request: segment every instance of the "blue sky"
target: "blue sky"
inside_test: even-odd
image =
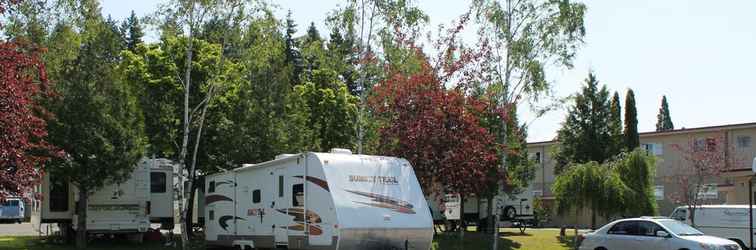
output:
[[[567,96],[577,91],[590,70],[596,74],[601,84],[606,84],[611,91],[619,91],[624,103],[624,94],[628,87],[635,91],[640,131],[653,131],[662,95],[667,95],[675,128],[705,126],[747,122],[756,122],[756,22],[756,1],[749,0],[713,1],[665,0],[605,1],[583,1],[588,7],[586,22],[587,35],[575,61],[575,67],[571,69],[551,69],[548,75],[557,96]],[[313,1],[295,0],[270,1],[278,6],[278,18],[285,18],[287,9],[291,9],[301,33],[311,21],[316,24],[322,34],[328,34],[323,20],[327,13],[347,1],[324,0]],[[521,110],[522,121],[530,121],[529,141],[551,140],[554,136],[566,114],[566,107],[535,119],[529,111]],[[432,27],[450,22],[467,8],[470,0],[423,0],[416,4],[430,16]],[[103,0],[102,5],[104,14],[110,14],[116,19],[126,18],[132,9],[140,16],[151,13],[160,1],[152,0]]]

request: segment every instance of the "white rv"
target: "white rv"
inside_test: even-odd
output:
[[[430,249],[433,233],[431,214],[411,165],[406,160],[392,157],[356,155],[347,150],[335,150],[328,153],[305,153],[279,156],[274,160],[258,164],[247,164],[231,171],[206,176],[205,213],[205,232],[208,245],[233,246],[243,249],[286,247],[290,249]]]
[[[742,246],[746,246],[751,241],[748,238],[749,230],[748,205],[703,205],[695,208],[695,228],[701,231],[707,235],[715,236],[732,240],[738,243]],[[687,206],[680,206],[675,209],[669,218],[678,220],[690,225],[692,225],[689,211]],[[755,208],[752,212],[756,215],[756,210]],[[756,224],[756,216],[754,217],[754,221]],[[754,240],[756,243],[756,236]]]
[[[91,233],[143,233],[149,228],[151,223],[161,223],[161,227],[166,229],[173,228],[173,164],[167,159],[145,159],[140,161],[126,181],[106,186],[99,190],[89,197],[87,208],[87,230]],[[42,232],[42,224],[58,223],[60,229],[76,229],[77,214],[75,212],[75,207],[78,196],[75,186],[49,175],[45,175],[43,181],[35,190],[41,194],[39,200],[35,200],[32,212],[31,221],[35,230]]]

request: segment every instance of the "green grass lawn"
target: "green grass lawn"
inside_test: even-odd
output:
[[[498,250],[510,250],[514,249],[527,250],[564,250],[571,249],[573,236],[569,236],[563,241],[559,239],[559,229],[529,229],[522,235],[518,229],[504,229],[502,232],[498,241]],[[447,233],[434,236],[433,250],[454,250],[463,249],[476,250],[491,249],[492,245],[492,235],[488,233],[466,232],[463,244],[461,245],[458,237],[459,233]]]
[[[559,237],[559,229],[528,229],[523,235],[516,229],[504,229],[501,234],[498,243],[499,245],[498,250],[566,250],[571,248],[572,236],[568,236],[566,241],[561,241]],[[447,233],[435,235],[432,250],[456,250],[460,249],[475,250],[484,250],[491,249],[492,243],[492,235],[487,233],[471,232],[466,232],[462,248],[458,237],[459,233]],[[44,238],[28,236],[11,236],[9,237],[0,237],[0,249],[29,250],[72,250],[76,248],[72,245],[53,243]],[[174,250],[179,248],[165,247],[158,243],[147,242],[140,244],[124,240],[111,240],[97,239],[90,242],[88,249],[117,250],[132,250],[136,249],[157,250]],[[201,244],[192,244],[199,249],[204,249]]]

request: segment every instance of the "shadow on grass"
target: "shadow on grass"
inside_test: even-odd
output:
[[[58,240],[52,237],[20,236],[11,236],[7,237],[0,237],[0,249],[38,250],[71,250],[76,249],[74,243],[68,244],[62,243]],[[175,247],[165,246],[160,242],[146,242],[140,243],[123,239],[116,238],[112,239],[108,238],[95,238],[90,240],[86,249],[117,250],[127,250],[138,249],[143,250],[169,250],[180,249],[178,241]],[[205,249],[204,241],[193,241],[189,244],[191,249]]]
[[[564,237],[556,236],[556,238],[561,246],[569,249],[573,249],[574,247],[574,241],[575,237],[574,235],[570,236],[569,235]]]

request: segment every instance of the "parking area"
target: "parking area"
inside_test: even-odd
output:
[[[31,223],[26,222],[21,224],[15,223],[4,223],[0,224],[0,236],[35,236],[40,234],[33,229]]]

